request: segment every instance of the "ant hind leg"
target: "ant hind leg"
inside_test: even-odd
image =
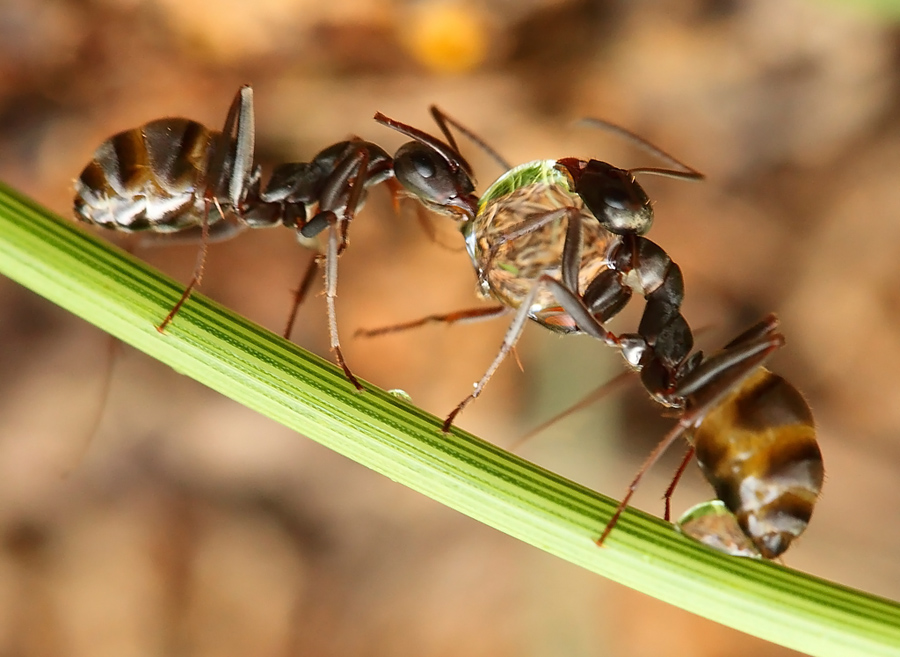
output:
[[[294,297],[287,323],[282,335],[285,339],[290,340],[293,329],[299,308],[305,299],[313,282],[319,263],[320,255],[314,254],[307,264],[299,285],[294,293]]]

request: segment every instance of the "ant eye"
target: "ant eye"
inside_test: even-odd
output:
[[[425,179],[433,178],[436,172],[436,169],[433,155],[429,158],[429,153],[418,152],[410,154],[410,159],[417,175]]]
[[[438,152],[426,145],[418,142],[410,142],[400,147],[394,158],[394,173],[401,185],[425,203],[435,205],[442,209],[458,206],[461,198],[467,197],[474,192],[474,186],[470,178],[461,167],[454,167]]]
[[[624,190],[612,188],[608,191],[604,200],[604,204],[615,210],[627,210],[629,199]]]

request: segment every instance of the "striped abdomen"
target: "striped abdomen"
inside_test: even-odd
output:
[[[206,206],[203,195],[210,187],[210,198],[217,197],[225,201],[222,188],[223,171],[209,172],[214,147],[223,145],[222,133],[211,131],[201,124],[187,119],[172,118],[153,121],[141,127],[116,134],[101,145],[76,182],[75,213],[80,220],[107,228],[127,232],[147,231],[170,233],[201,225]],[[214,223],[220,218],[218,212],[210,210],[209,223]],[[232,163],[226,161],[221,168],[229,168]]]
[[[817,444],[812,414],[801,394],[781,377],[760,367],[746,382],[709,413],[692,434],[699,464],[720,498],[735,515],[742,529],[752,540],[765,558],[773,558],[784,552],[793,540],[805,530],[823,482],[824,471],[821,453]]]

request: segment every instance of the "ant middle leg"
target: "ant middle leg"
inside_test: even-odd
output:
[[[669,522],[671,517],[671,499],[678,484],[693,456],[695,451],[693,446],[690,444],[681,462],[664,494],[664,520]]]
[[[344,358],[340,343],[337,324],[335,301],[337,294],[338,260],[340,237],[340,222],[334,212],[330,212],[327,247],[325,257],[325,291],[330,341],[330,346],[335,355],[338,364],[342,369],[346,377],[358,391],[362,391],[364,388],[348,366]]]
[[[345,362],[340,343],[337,324],[335,302],[337,294],[338,266],[338,258],[347,244],[347,228],[361,202],[369,161],[368,151],[361,145],[344,158],[327,181],[320,199],[320,213],[310,221],[310,225],[323,220],[328,224],[328,235],[325,259],[325,287],[330,343],[336,359],[348,379],[359,392],[364,388]]]
[[[696,430],[712,410],[719,406],[728,395],[737,390],[773,353],[784,344],[784,336],[775,332],[778,322],[774,315],[770,315],[734,340],[723,350],[699,363],[692,358],[686,360],[691,370],[675,377],[679,382],[673,390],[649,390],[651,394],[673,406],[685,409],[675,426],[657,445],[639,469],[596,543],[601,546],[617,523],[644,475],[677,439]]]
[[[475,322],[492,319],[506,314],[511,310],[506,306],[499,305],[467,309],[441,314],[433,314],[406,322],[370,329],[357,329],[355,337],[371,338],[418,328],[431,323],[443,323],[448,325]]]

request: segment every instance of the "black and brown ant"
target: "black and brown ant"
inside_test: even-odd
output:
[[[255,125],[252,87],[244,86],[236,94],[221,132],[212,131],[194,120],[166,117],[117,134],[102,143],[75,183],[74,211],[77,219],[120,232],[153,234],[201,240],[198,258],[190,284],[157,329],[163,332],[202,278],[208,241],[229,239],[244,228],[262,228],[282,225],[295,230],[302,245],[321,250],[315,238],[328,230],[324,253],[325,283],[331,348],[345,374],[358,390],[363,388],[344,360],[338,335],[334,303],[336,295],[338,257],[348,244],[348,225],[364,203],[367,188],[393,177],[392,161],[388,154],[375,144],[356,138],[328,146],[308,162],[288,163],[276,167],[265,188],[261,189],[261,166],[254,164]],[[319,255],[311,261],[297,292],[284,337],[290,336],[295,311],[312,281]]]
[[[652,225],[653,213],[649,198],[634,178],[636,173],[651,173],[698,181],[703,175],[629,132],[612,126],[678,169],[645,168],[624,170],[600,161],[571,158],[531,162],[511,169],[477,199],[469,167],[454,145],[441,112],[431,109],[449,143],[444,143],[419,130],[376,113],[375,120],[415,139],[396,152],[394,165],[397,181],[429,207],[457,215],[483,294],[517,311],[496,358],[475,388],[447,417],[442,428],[447,431],[458,413],[479,393],[516,342],[529,318],[555,331],[586,333],[620,350],[654,400],[680,413],[679,421],[649,457],[598,540],[600,545],[615,525],[643,474],[678,437],[687,437],[708,480],[760,553],[768,559],[781,554],[806,527],[823,480],[823,467],[810,410],[801,394],[785,380],[761,366],[785,342],[772,315],[731,341],[722,351],[704,359],[702,352],[693,353],[693,333],[680,311],[685,289],[680,268],[663,249],[643,236]],[[647,302],[636,333],[615,335],[603,325],[622,310],[636,292]],[[452,321],[464,313],[443,316],[443,321]]]

